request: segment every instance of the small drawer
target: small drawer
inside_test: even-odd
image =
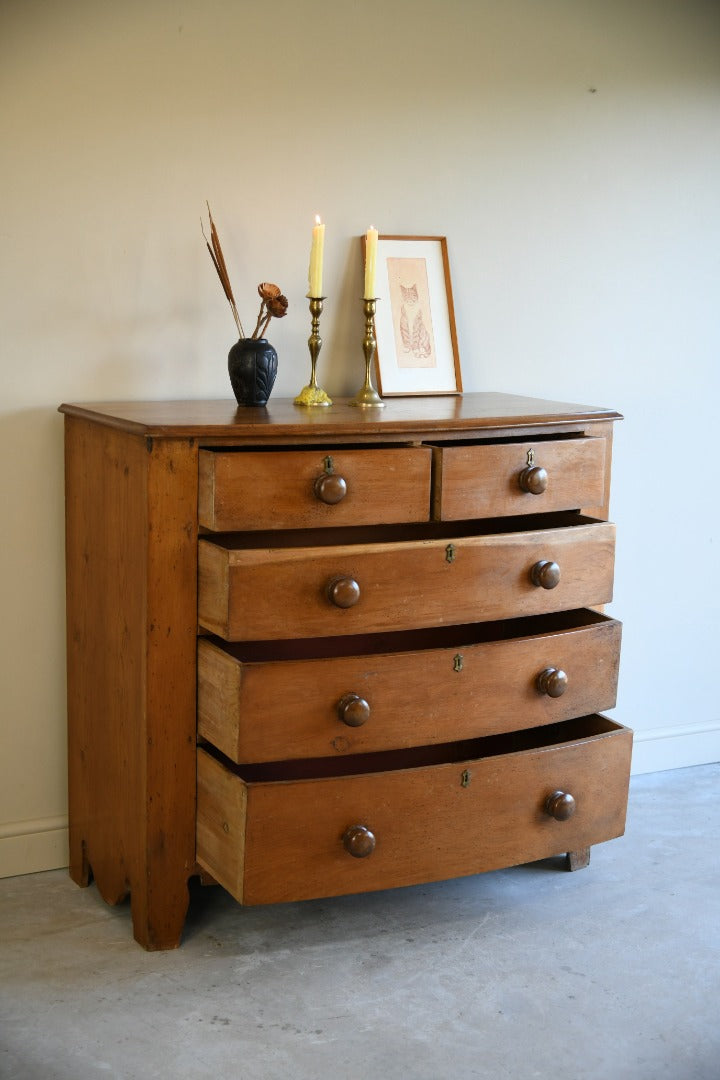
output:
[[[248,451],[219,451],[201,450],[199,456],[199,522],[202,527],[216,531],[308,528],[426,521],[430,518],[431,448],[418,446],[363,449]]]
[[[199,543],[199,623],[205,629],[231,641],[360,634],[504,619],[602,605],[612,600],[615,526],[576,515],[539,515],[531,520],[513,519],[484,525],[486,532],[475,533],[476,523],[373,531],[373,536],[386,538],[364,541],[362,530],[349,530],[343,538],[333,532],[258,534],[251,548],[252,534],[201,539]]]
[[[599,715],[547,727],[464,743],[343,759],[341,776],[337,760],[230,767],[201,748],[198,752],[197,861],[239,901],[249,904],[281,902],[395,887],[476,873],[576,850],[622,835],[624,831],[632,740],[631,731]],[[553,806],[549,800],[559,792],[566,796]]]
[[[518,442],[439,446],[435,448],[435,481],[433,495],[433,518],[439,520],[457,520],[600,507],[605,503],[606,473],[609,464],[606,439],[602,437],[579,437],[567,439]]]
[[[620,623],[596,612],[581,610],[530,619],[393,634],[293,642],[224,645],[201,638],[198,647],[198,734],[236,763],[354,754],[446,742],[548,724],[615,707],[621,632]]]

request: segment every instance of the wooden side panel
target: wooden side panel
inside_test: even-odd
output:
[[[476,873],[576,850],[621,835],[624,830],[632,735],[622,729],[581,742],[471,761],[401,771],[316,780],[249,785],[243,899],[248,904],[276,902],[388,888]],[[376,836],[376,849],[368,858],[356,859],[347,854],[341,841],[346,829],[357,823],[369,828]],[[556,821],[544,812],[545,799],[557,788],[571,793],[576,801],[576,812],[568,821]]]
[[[233,759],[237,761],[239,719],[244,709],[241,703],[245,681],[245,667],[207,640],[200,638],[198,642],[198,690],[197,717],[199,737],[208,741]],[[266,707],[264,699],[275,694],[273,679],[260,687],[259,703],[260,713],[252,717],[251,722],[262,721]],[[273,759],[281,759],[285,753],[279,753]],[[261,734],[259,741],[263,741]],[[284,738],[281,745],[285,745]]]
[[[199,545],[199,619],[202,626],[229,641],[365,633],[503,619],[604,604],[612,599],[615,527],[606,522],[558,529],[439,540],[340,546],[336,548],[226,549],[203,539]],[[349,608],[337,608],[328,598],[328,589],[335,580],[352,578],[360,587],[360,600]],[[530,569],[540,560],[554,560],[561,568],[560,584],[550,591],[531,584]],[[451,561],[447,549],[452,544]]]
[[[194,865],[195,592],[196,574],[196,450],[188,440],[157,443],[71,417],[66,418],[68,701],[71,875],[85,885],[91,869],[103,897],[114,904],[130,890],[135,936],[146,948],[167,948],[178,944],[187,904],[187,878]]]
[[[73,418],[66,418],[66,530],[70,872],[76,882],[87,885],[91,868],[101,894],[109,903],[119,903],[141,871],[144,842],[144,737],[146,669],[144,651],[146,590],[146,455],[145,443]]]
[[[487,734],[539,726],[612,708],[615,704],[621,632],[620,623],[609,620],[562,632],[446,648],[306,660],[244,663],[206,640],[198,644],[198,732],[235,762],[271,761],[302,757],[336,756],[474,738]],[[371,716],[361,727],[349,727],[341,721],[337,705],[347,693],[355,693],[368,702]],[[536,677],[549,666],[563,669],[568,677],[567,691],[555,699],[537,691]]]
[[[215,508],[215,472],[216,466],[215,455],[209,451],[200,450],[198,456],[198,526],[212,529],[216,527],[212,524],[216,519]]]
[[[206,752],[199,748],[197,755],[198,804],[197,809],[197,863],[209,873],[239,901],[243,902],[243,885],[247,796],[247,785],[240,779],[234,776]]]
[[[446,520],[507,516],[577,509],[585,505],[603,503],[605,490],[606,442],[605,438],[583,437],[574,439],[445,447],[436,449],[434,501],[434,518]],[[547,490],[537,495],[522,490],[519,483],[520,474],[531,462],[548,473]]]
[[[215,531],[306,528],[427,521],[430,509],[431,449],[424,447],[346,450],[341,447],[328,450],[240,453],[200,451],[200,525]],[[328,456],[331,460],[332,474],[345,480],[348,492],[337,504],[327,505],[314,492],[315,481],[326,473]]]
[[[224,625],[227,620],[228,599],[230,595],[230,562],[227,550],[201,540],[198,545],[198,609],[197,616],[200,627],[213,631],[215,626]]]
[[[601,499],[597,505],[591,505],[586,500],[581,509],[583,514],[601,520],[608,520],[610,513],[610,500],[612,465],[612,455],[614,428],[613,422],[604,422],[593,427],[593,435],[603,439],[606,445],[604,475],[604,485]]]

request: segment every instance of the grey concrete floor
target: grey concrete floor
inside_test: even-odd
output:
[[[461,880],[375,894],[261,908],[240,908],[220,888],[194,889],[184,943],[176,952],[147,954],[131,938],[129,904],[108,908],[93,887],[81,891],[62,870],[0,881],[0,1025],[0,1077],[27,1080],[114,1078],[293,1080],[461,1080],[469,1077],[527,1080],[718,1080],[720,1074],[719,844],[720,828],[720,764],[642,776],[633,780],[626,837],[594,848],[590,869],[566,874],[555,859]]]

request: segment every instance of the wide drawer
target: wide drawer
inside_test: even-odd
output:
[[[606,437],[577,437],[563,439],[520,442],[444,445],[435,448],[435,480],[433,494],[433,518],[440,520],[458,520],[475,517],[491,517],[598,507],[605,503],[606,472],[609,462]]]
[[[429,520],[432,451],[427,446],[360,449],[248,451],[219,451],[201,450],[199,456],[199,524],[213,531],[305,528],[425,521]]]
[[[238,900],[247,904],[280,902],[394,887],[475,873],[584,848],[622,834],[624,830],[632,739],[631,732],[599,715],[541,729],[447,746],[343,759],[346,775],[321,775],[328,762],[289,763],[231,768],[202,749],[198,751],[197,860]],[[557,820],[548,812],[547,801],[557,791],[573,797],[575,812],[566,820]],[[375,850],[359,859],[347,851],[360,829],[371,832]]]
[[[621,624],[596,612],[582,610],[535,618],[397,634],[274,643],[270,642],[232,645],[201,639],[198,646],[198,734],[235,762],[258,762],[306,757],[335,756],[445,742],[547,724],[615,707]]]
[[[202,627],[227,640],[258,640],[368,633],[503,619],[605,604],[612,599],[615,530],[612,524],[570,515],[557,515],[552,528],[547,514],[534,519],[509,519],[478,535],[475,524],[385,531],[386,541],[357,542],[359,530],[339,539],[337,532],[260,535],[251,548],[252,534],[200,540],[199,546],[199,621]]]

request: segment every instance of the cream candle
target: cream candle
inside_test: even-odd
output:
[[[312,240],[308,278],[309,286],[308,296],[312,298],[319,298],[323,296],[322,288],[324,246],[324,238],[325,226],[317,214],[312,232]]]
[[[376,295],[376,269],[378,234],[378,230],[372,226],[366,231],[365,248],[365,274],[364,299],[373,299]]]

